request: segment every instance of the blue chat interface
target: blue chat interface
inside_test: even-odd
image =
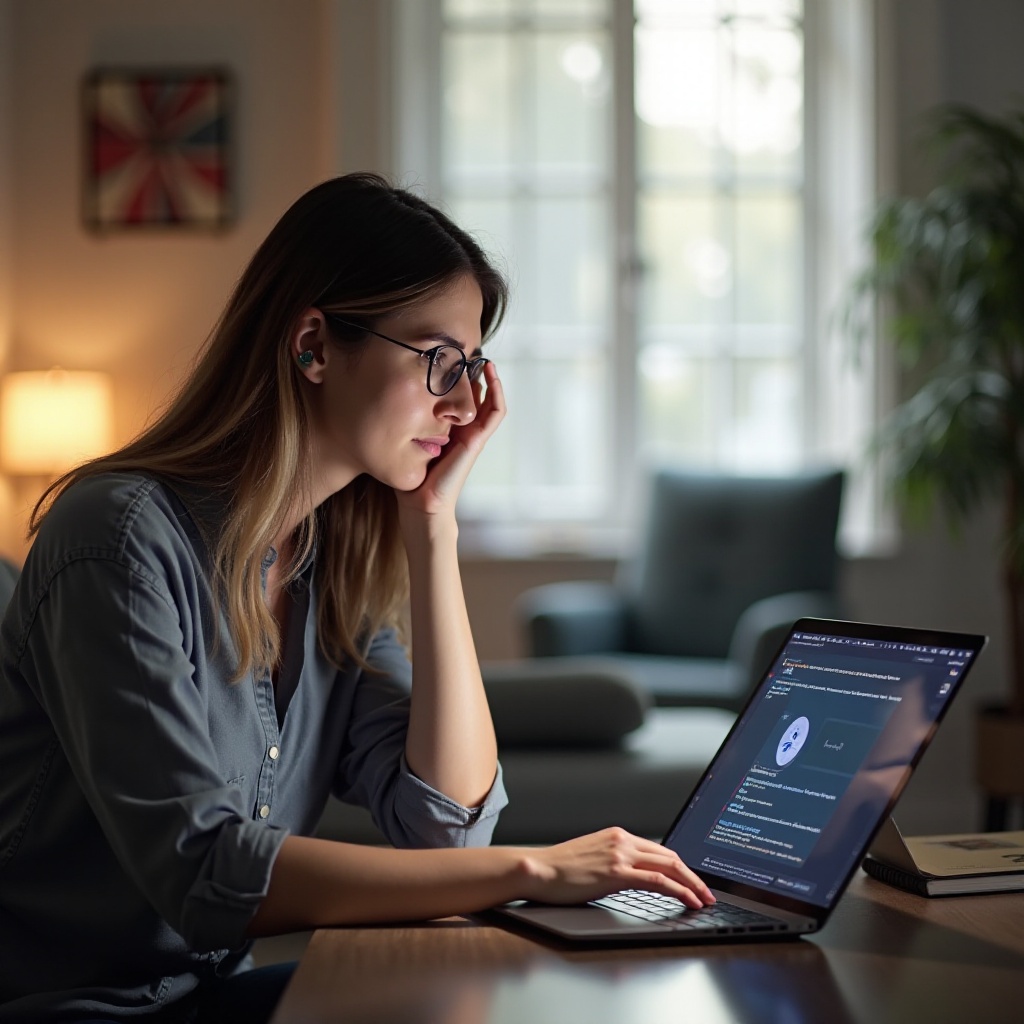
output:
[[[929,646],[795,631],[731,736],[710,767],[666,841],[692,868],[824,907],[830,906],[895,792],[905,783],[910,767],[975,654],[972,650]]]

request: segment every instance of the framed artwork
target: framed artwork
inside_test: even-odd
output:
[[[224,229],[233,218],[231,159],[231,81],[225,69],[97,69],[88,75],[82,88],[85,136],[85,170],[83,190],[83,215],[87,226],[99,232],[152,228]]]

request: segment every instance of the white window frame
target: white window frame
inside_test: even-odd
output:
[[[805,48],[804,322],[807,354],[804,364],[805,465],[840,464],[848,469],[848,481],[839,541],[845,555],[889,554],[895,543],[894,519],[883,498],[879,467],[865,456],[867,439],[892,401],[894,369],[874,331],[854,359],[849,341],[839,334],[836,311],[847,282],[866,257],[863,230],[877,196],[891,190],[893,179],[892,67],[890,10],[886,0],[805,0],[804,26]],[[615,139],[613,238],[618,295],[613,314],[616,443],[611,472],[619,499],[604,523],[533,522],[517,524],[462,520],[463,547],[491,554],[532,555],[553,551],[593,555],[621,555],[628,550],[642,506],[646,470],[636,463],[637,418],[635,381],[638,337],[635,301],[642,260],[637,248],[633,47],[620,44],[633,36],[633,0],[611,0],[614,80],[613,129]],[[392,0],[392,172],[399,181],[433,199],[442,198],[441,149],[442,0]]]

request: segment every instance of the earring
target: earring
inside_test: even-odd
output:
[[[312,350],[306,350],[297,355],[297,360],[300,366],[304,369],[308,369],[312,364],[314,360],[314,354]]]

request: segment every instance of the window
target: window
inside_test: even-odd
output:
[[[639,347],[637,381],[640,448],[655,459],[749,470],[793,468],[802,458],[800,381],[805,339],[802,320],[803,212],[803,44],[799,0],[690,4],[639,0],[635,27],[638,245],[645,271],[637,314]]]
[[[491,349],[509,396],[510,419],[489,445],[463,496],[460,511],[481,532],[549,545],[593,547],[595,538],[619,536],[635,515],[645,467],[666,463],[749,472],[785,471],[820,462],[855,459],[874,414],[872,352],[854,366],[830,323],[831,308],[859,254],[855,239],[874,191],[870,4],[862,0],[461,0],[406,0],[398,8],[398,167],[406,184],[421,185],[509,269],[516,293],[511,313]],[[857,483],[846,533],[855,548],[877,533],[871,473],[853,463]]]

